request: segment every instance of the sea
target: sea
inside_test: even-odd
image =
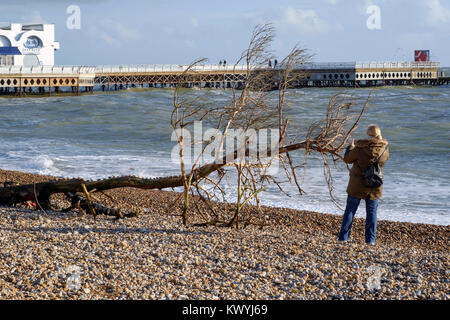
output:
[[[98,91],[93,94],[77,96],[28,97],[20,98],[0,97],[0,168],[63,177],[78,177],[93,179],[129,174],[145,177],[155,177],[179,174],[179,165],[171,159],[171,153],[176,144],[172,139],[170,120],[173,108],[173,88],[148,88],[106,92]],[[431,87],[425,86],[389,87],[352,89],[336,88],[310,88],[289,90],[287,94],[288,115],[292,130],[303,134],[311,123],[323,119],[330,97],[338,93],[344,94],[355,102],[355,113],[370,96],[367,109],[354,135],[355,139],[364,138],[367,125],[373,122],[381,127],[383,137],[389,141],[390,157],[384,168],[384,192],[379,204],[378,219],[384,220],[445,225],[450,225],[450,86]],[[342,215],[347,195],[348,169],[341,161],[330,165],[334,187],[333,194],[339,205],[332,201],[324,176],[324,169],[320,155],[311,153],[306,163],[303,151],[292,152],[293,161],[298,165],[298,177],[305,194],[300,195],[295,185],[289,183],[280,170],[277,177],[285,193],[274,184],[268,185],[260,195],[261,204],[265,205]],[[221,105],[232,98],[232,91],[227,89],[187,89],[182,93],[190,97],[204,99],[214,104]],[[235,201],[236,180],[231,173],[222,183],[227,195],[225,201]],[[363,202],[356,214],[360,217],[365,217],[365,207]],[[275,91],[270,99],[276,101],[277,95]]]

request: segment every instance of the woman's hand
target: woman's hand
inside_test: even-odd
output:
[[[350,145],[349,143],[349,148],[352,149],[355,147],[354,139],[352,139]]]

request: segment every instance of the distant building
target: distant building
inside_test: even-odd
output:
[[[54,51],[60,48],[60,43],[55,41],[55,26],[52,24],[43,24],[25,25],[13,23],[5,27],[0,27],[0,66],[54,66]]]

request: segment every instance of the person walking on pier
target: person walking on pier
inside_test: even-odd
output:
[[[221,61],[220,59],[219,66],[222,66],[222,60]]]
[[[271,60],[269,58],[268,65],[270,69],[272,66]]]
[[[367,138],[357,141],[356,146],[353,139],[347,148],[344,157],[344,161],[349,164],[353,164],[350,173],[350,177],[347,189],[348,194],[346,207],[343,218],[338,240],[345,243],[349,238],[352,224],[361,199],[365,199],[366,209],[365,242],[370,245],[375,244],[376,234],[378,200],[382,195],[382,184],[378,187],[367,187],[363,179],[365,171],[373,163],[377,162],[381,171],[385,163],[389,157],[388,141],[382,138],[380,129],[376,124],[371,124],[367,129]]]

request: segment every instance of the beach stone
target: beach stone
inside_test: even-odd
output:
[[[342,245],[335,240],[342,217],[288,209],[264,208],[270,218],[262,229],[256,225],[250,225],[245,229],[234,230],[218,226],[198,227],[192,224],[202,222],[203,216],[193,214],[189,217],[191,225],[184,228],[176,211],[178,194],[173,192],[121,188],[108,191],[109,196],[120,200],[115,203],[100,194],[96,195],[105,205],[121,207],[122,211],[149,208],[138,217],[118,220],[100,214],[95,218],[75,212],[63,213],[48,210],[44,217],[21,207],[0,209],[0,235],[2,242],[0,249],[0,299],[7,299],[177,299],[252,299],[448,299],[449,276],[448,226],[430,225],[380,221],[376,248],[367,249],[364,240],[364,219],[355,218],[351,244]],[[23,181],[43,177],[16,173]],[[227,205],[216,203],[224,211],[233,212]],[[254,221],[265,221],[266,217],[255,214]],[[79,272],[70,272],[70,266],[79,266]],[[403,233],[409,234],[408,238],[398,238]],[[61,203],[61,207],[69,207],[68,203]],[[73,288],[68,287],[69,277]],[[169,203],[176,203],[168,210]]]

